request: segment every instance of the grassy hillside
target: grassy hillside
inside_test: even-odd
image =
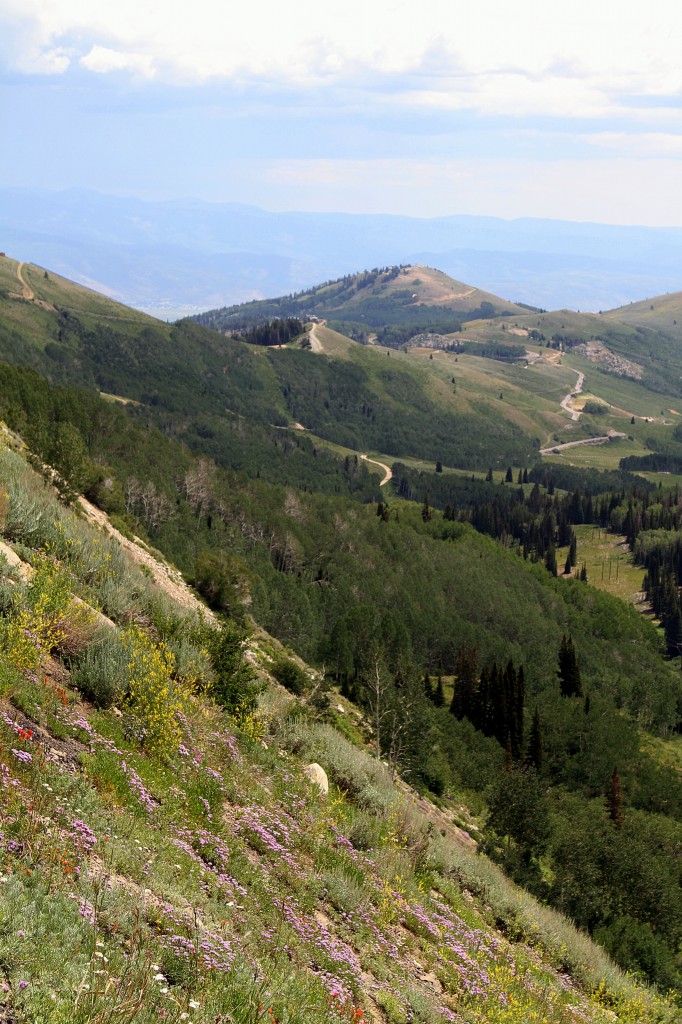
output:
[[[552,1024],[669,1024],[679,1016],[675,1005],[620,973],[600,950],[562,918],[511,886],[446,814],[397,783],[363,745],[363,717],[337,695],[330,713],[348,738],[319,721],[315,678],[262,632],[243,641],[228,623],[216,632],[199,610],[180,610],[177,585],[159,590],[149,553],[130,545],[126,556],[117,542],[64,509],[4,440],[0,456],[3,550],[0,631],[0,1013],[14,1024],[177,1021],[301,1024],[329,1022],[512,1024],[537,1020]],[[272,680],[283,668],[306,679],[307,700],[294,700]],[[324,796],[302,770],[313,759],[330,775],[330,795]],[[244,695],[230,715],[222,705],[231,685]]]
[[[661,330],[678,340],[682,337],[682,292],[672,292],[629,304],[607,312],[605,316],[612,320],[634,325]]]

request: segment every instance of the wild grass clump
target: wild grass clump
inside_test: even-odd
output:
[[[103,628],[93,639],[77,660],[70,663],[71,682],[83,696],[98,708],[103,709],[108,708],[121,699],[126,689],[128,674],[129,651],[117,631]]]
[[[376,814],[386,814],[399,797],[386,767],[370,755],[353,746],[331,727],[314,723],[288,722],[283,726],[280,741],[291,751],[321,764],[329,776],[342,791],[358,806]]]

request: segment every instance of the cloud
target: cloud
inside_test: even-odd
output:
[[[633,158],[663,158],[682,155],[682,135],[651,132],[632,133],[620,132],[598,132],[583,136],[583,140],[591,146],[600,148],[608,152],[615,153]]]
[[[137,53],[127,53],[95,44],[86,55],[80,58],[79,64],[88,70],[102,74],[114,71],[131,71],[146,78],[151,78],[155,76],[155,71],[153,61],[149,55]]]
[[[21,0],[4,0],[0,26],[8,31],[12,44],[4,46],[4,61],[22,72],[64,72],[71,63],[98,74],[121,71],[177,84],[224,80],[246,89],[255,82],[274,89],[284,84],[306,90],[353,82],[369,93],[381,91],[384,82],[406,76],[409,103],[454,110],[469,109],[486,114],[600,117],[626,107],[628,96],[664,97],[682,94],[682,72],[678,53],[682,27],[682,8],[668,0],[652,0],[634,16],[628,16],[620,0],[575,0],[569,5],[548,5],[537,0],[477,0],[425,0],[418,6],[405,0],[325,0],[298,0],[295,7],[277,0],[255,0],[243,5],[224,4],[224,0],[168,0],[163,4],[141,0]]]

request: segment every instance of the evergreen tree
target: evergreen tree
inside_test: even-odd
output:
[[[466,717],[471,720],[476,714],[477,682],[477,652],[476,648],[470,648],[465,645],[459,649],[455,669],[455,677],[453,697],[449,711],[459,719]]]
[[[532,721],[531,730],[526,758],[526,764],[535,769],[538,773],[542,770],[543,753],[543,749],[540,718],[538,709],[536,705],[534,712]]]
[[[605,792],[605,798],[608,815],[616,828],[620,830],[624,823],[623,800],[621,781],[616,766],[614,769]]]
[[[432,698],[433,704],[438,708],[444,707],[445,703],[445,699],[442,679],[440,675],[437,678],[437,682]]]
[[[550,544],[545,555],[545,566],[552,575],[557,576],[557,569],[556,554],[554,544]]]
[[[506,472],[505,481],[509,483],[513,482],[512,467],[509,465]]]
[[[560,646],[558,658],[558,665],[560,688],[562,696],[581,696],[583,691],[580,673],[572,639],[564,634]]]

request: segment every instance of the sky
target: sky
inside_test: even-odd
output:
[[[161,200],[183,198],[252,204],[266,209],[408,214],[423,217],[466,213],[514,218],[523,216],[658,226],[682,226],[682,5],[666,0],[634,5],[626,0],[577,0],[560,5],[532,0],[420,0],[419,4],[402,0],[250,0],[239,5],[223,0],[0,0],[0,186],[85,187],[111,194]]]

